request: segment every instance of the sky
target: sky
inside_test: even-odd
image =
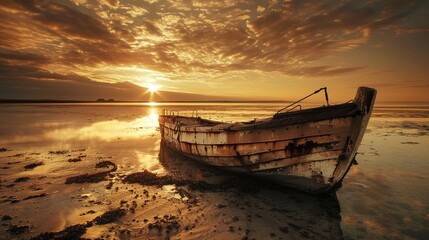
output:
[[[185,99],[203,100],[203,95],[218,96],[223,99],[276,100],[296,100],[326,85],[333,103],[353,99],[357,86],[368,86],[378,89],[378,101],[429,101],[429,2],[424,0],[373,0],[369,1],[353,0],[336,1],[276,0],[221,0],[217,1],[201,0],[170,1],[164,0],[35,0],[0,0],[0,99],[57,99],[94,100],[101,97],[122,100],[147,100],[147,87],[158,86],[160,91],[197,94]],[[324,99],[322,95],[314,100]]]

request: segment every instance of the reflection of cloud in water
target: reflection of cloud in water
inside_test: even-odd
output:
[[[136,149],[135,154],[139,162],[139,168],[144,169],[157,174],[163,175],[167,174],[165,169],[160,163],[158,156],[158,154],[147,154],[147,152],[137,151]],[[154,151],[158,153],[159,149],[160,140],[159,140],[154,143],[155,147]]]
[[[41,120],[30,121],[13,128],[7,128],[3,129],[2,134],[3,135],[0,139],[0,144],[35,143],[47,143],[52,141],[59,142],[66,142],[72,140],[99,140],[109,142],[115,140],[129,140],[146,138],[157,134],[158,118],[155,109],[151,109],[149,114],[143,117],[132,120],[133,121],[115,120],[101,121],[93,123],[83,121],[67,122],[67,119],[56,119],[56,121],[44,122]]]
[[[422,187],[420,183],[427,180],[426,175],[395,168],[387,168],[361,171],[360,166],[353,166],[345,180],[347,192],[340,191],[340,202],[348,202],[349,204],[343,206],[343,214],[342,225],[346,232],[350,233],[357,238],[364,238],[370,236],[381,238],[402,238],[405,236],[418,236],[425,233],[424,230],[428,220],[425,216],[428,211],[428,207],[425,203],[425,198],[422,194],[426,192],[427,187]],[[415,232],[406,232],[411,228]],[[414,193],[413,198],[408,197]]]
[[[427,118],[416,118],[412,119],[396,118],[372,118],[368,129],[368,133],[373,131],[380,135],[388,136],[390,134],[398,135],[403,136],[424,136],[429,135],[429,122]]]
[[[76,139],[83,140],[94,139],[106,141],[110,141],[120,139],[135,139],[150,136],[152,136],[157,133],[158,119],[158,115],[153,112],[151,114],[145,117],[139,118],[132,121],[131,122],[114,120],[98,122],[86,127],[78,128],[72,128],[60,129],[48,132],[44,135],[49,139],[62,140],[69,140]]]

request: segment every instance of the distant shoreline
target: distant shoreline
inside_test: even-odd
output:
[[[94,103],[102,105],[103,104],[110,105],[108,104],[123,103],[141,103],[148,104],[153,102],[147,101],[119,101],[121,100],[115,101],[100,101],[70,100],[43,99],[0,99],[0,104],[23,104],[46,103]],[[180,101],[156,101],[152,103],[291,103],[295,101],[281,100],[205,100],[197,101],[185,100]],[[411,104],[422,105],[424,104],[429,105],[429,101],[380,101],[376,103],[376,107],[382,107],[383,104]],[[317,104],[319,102],[306,102],[309,103],[313,103]]]

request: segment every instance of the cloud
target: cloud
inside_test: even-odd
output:
[[[310,67],[300,68],[297,70],[292,70],[288,73],[292,75],[299,76],[308,76],[312,77],[319,76],[323,77],[330,76],[334,76],[359,71],[365,69],[365,67],[342,67],[322,66],[318,66],[316,67]]]
[[[425,17],[427,5],[423,0],[325,1],[304,1],[300,0],[278,1],[122,1],[115,0],[89,1],[76,0],[61,2],[46,0],[42,1],[28,0],[1,0],[0,5],[0,38],[2,63],[15,68],[16,79],[23,76],[17,69],[33,66],[34,74],[57,73],[49,77],[60,79],[78,73],[89,78],[91,67],[95,71],[100,67],[110,66],[112,73],[122,66],[131,66],[154,70],[168,77],[170,81],[186,79],[192,72],[194,76],[206,75],[208,79],[215,79],[219,73],[243,71],[278,72],[288,76],[334,76],[356,72],[366,68],[350,64],[325,63],[326,57],[341,52],[346,52],[369,43],[374,32],[384,32],[388,34],[409,34],[426,31],[428,26],[412,19]],[[12,78],[14,72],[6,69],[8,76]],[[134,81],[124,75],[122,81]],[[97,76],[97,80],[103,81],[103,76]]]
[[[149,32],[151,34],[160,36],[161,35],[162,35],[159,29],[152,23],[148,21],[143,21],[143,25],[144,25],[148,33]]]
[[[53,2],[45,1],[25,0],[27,1],[6,1],[6,6],[12,9],[34,21],[41,24],[46,28],[68,37],[78,38],[82,38],[90,40],[101,40],[113,43],[119,41],[108,29],[102,22],[90,16],[70,7]]]
[[[21,52],[12,50],[4,49],[0,49],[0,62],[5,61],[11,63],[17,62],[22,63],[35,65],[44,64],[49,62],[49,58],[45,56],[32,53]]]
[[[58,73],[54,71],[47,70],[43,68],[44,64],[50,60],[39,55],[14,51],[0,50],[0,99],[49,99],[94,101],[99,98],[122,100],[123,101],[147,101],[151,98],[147,89],[128,81],[124,81],[111,83],[95,81],[88,77],[73,73]],[[202,95],[161,91],[155,95],[157,101],[181,101],[204,100],[220,100],[220,97]],[[26,64],[19,65],[14,61],[19,61]]]
[[[114,83],[115,84],[93,81],[85,77],[74,74],[64,75],[55,73],[32,67],[18,67],[11,69],[9,68],[9,72],[0,78],[0,97],[6,99],[52,99],[75,100],[85,100],[94,101],[99,98],[113,98],[117,100],[147,100],[148,98],[145,93],[145,89],[128,82]],[[19,72],[19,74],[10,74],[15,71]],[[5,70],[2,65],[0,69]]]
[[[421,25],[413,27],[412,27],[405,29],[395,29],[395,33],[399,35],[408,34],[416,33],[429,32],[429,24],[425,24],[427,25]]]

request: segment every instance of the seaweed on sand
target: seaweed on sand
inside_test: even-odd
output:
[[[116,210],[111,210],[107,212],[106,212],[99,216],[95,218],[92,222],[96,224],[101,225],[111,223],[117,220],[126,215],[126,210],[122,209],[114,209]]]
[[[165,215],[161,218],[159,217],[155,217],[155,221],[151,223],[148,224],[148,228],[151,229],[156,229],[161,233],[164,228],[167,235],[168,236],[173,233],[173,234],[178,232],[180,228],[180,221],[176,216],[170,215]]]
[[[49,151],[49,154],[60,155],[62,155],[68,153],[70,152],[67,150],[59,150],[57,151]]]
[[[104,172],[100,172],[92,174],[88,174],[88,173],[76,176],[66,178],[65,184],[82,183],[97,183],[106,180],[110,173],[110,171],[106,171]]]
[[[180,185],[181,183],[183,186],[183,181],[179,181],[175,180],[170,176],[157,176],[157,175],[146,170],[142,172],[133,173],[131,174],[126,176],[123,181],[127,183],[137,183],[142,185],[159,186],[167,185],[172,184],[176,184]]]
[[[81,239],[81,236],[85,234],[87,230],[86,227],[88,227],[84,224],[78,224],[76,225],[70,226],[59,232],[48,232],[42,233],[30,239],[33,240],[74,240]]]
[[[12,219],[12,217],[8,215],[2,215],[4,216],[0,219],[3,221],[13,220]]]
[[[79,224],[68,227],[61,231],[57,232],[48,232],[42,233],[30,239],[33,240],[80,240],[82,235],[86,233],[87,229],[95,224],[101,225],[111,223],[121,218],[126,215],[126,210],[122,209],[111,210],[106,212],[100,216],[97,217],[93,220],[84,224]]]
[[[107,171],[100,172],[91,174],[88,173],[79,175],[78,176],[68,177],[65,182],[65,184],[80,183],[97,183],[108,179],[106,178],[113,172],[117,170],[117,168],[116,164],[110,161],[103,161],[98,163],[94,166],[97,168],[112,166],[113,168]]]
[[[20,178],[16,178],[14,181],[15,183],[20,182],[25,182],[29,180],[31,178],[27,177],[18,177]]]
[[[44,163],[43,161],[39,161],[41,162],[33,163],[29,164],[23,167],[27,170],[34,169],[34,168],[45,164]]]
[[[72,158],[68,159],[68,162],[78,162],[82,161],[81,157],[79,156],[75,158]]]
[[[128,183],[136,183],[147,186],[160,186],[174,184],[177,186],[182,186],[187,185],[190,190],[205,191],[209,191],[213,192],[224,191],[231,189],[237,189],[241,192],[246,193],[258,193],[260,184],[253,181],[249,182],[246,178],[246,181],[241,180],[231,181],[226,181],[216,184],[212,184],[202,181],[174,179],[171,175],[159,176],[146,170],[142,172],[138,172],[127,175],[123,180],[123,182]]]
[[[114,163],[110,161],[105,160],[105,161],[98,162],[95,166],[97,168],[106,168],[110,166],[112,166],[112,169],[109,171],[116,171],[117,169],[117,165]]]
[[[21,234],[25,232],[28,232],[30,228],[30,226],[25,225],[21,226],[15,225],[10,225],[8,230],[7,231],[13,234],[17,234],[15,235]]]
[[[41,193],[43,194],[29,196],[23,199],[23,200],[27,200],[31,199],[44,197],[48,195],[47,193]]]

